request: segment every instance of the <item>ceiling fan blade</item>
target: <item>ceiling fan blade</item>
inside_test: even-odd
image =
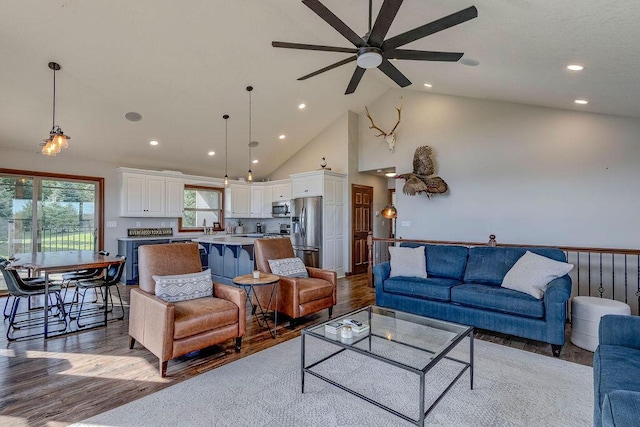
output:
[[[457,62],[465,53],[447,52],[425,51],[414,50],[396,49],[385,53],[384,56],[389,59],[415,60],[430,61],[438,61]]]
[[[391,50],[427,36],[457,25],[477,17],[478,13],[475,6],[470,7],[462,10],[442,18],[393,37],[385,41],[382,46],[383,51]]]
[[[301,77],[296,80],[305,80],[309,78],[338,67],[354,61],[356,60],[356,56],[353,56],[335,63],[309,74]]]
[[[378,68],[401,87],[405,87],[411,85],[411,81],[405,76],[394,66],[386,59],[383,59],[383,61],[378,67]]]
[[[285,42],[273,41],[271,46],[278,48],[298,49],[305,50],[323,51],[332,52],[337,52],[350,53],[354,54],[358,52],[358,50],[354,48],[347,48],[327,46],[293,43]]]
[[[351,79],[345,92],[345,95],[353,93],[356,89],[360,81],[366,70],[366,69],[357,66],[353,74]]]
[[[318,0],[302,0],[303,3],[317,14],[321,18],[335,29],[354,45],[357,47],[362,47],[366,46],[366,42],[349,27]]]
[[[368,39],[368,44],[372,46],[379,47],[381,46],[388,31],[403,1],[404,0],[385,0],[382,5]]]

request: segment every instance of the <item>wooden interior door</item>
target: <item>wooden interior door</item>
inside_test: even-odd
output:
[[[367,272],[368,262],[367,239],[368,234],[372,229],[372,209],[373,187],[352,184],[352,191],[352,266],[351,270],[353,274],[358,274]]]

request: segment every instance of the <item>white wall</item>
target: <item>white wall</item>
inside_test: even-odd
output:
[[[285,163],[272,173],[270,177],[272,180],[283,179],[288,179],[291,174],[306,172],[316,170],[321,168],[320,164],[323,157],[326,159],[327,165],[334,172],[348,174],[348,112],[346,112],[324,130],[290,158]]]
[[[437,172],[450,186],[449,193],[428,198],[424,195],[408,196],[402,194],[403,180],[396,180],[399,237],[408,238],[485,242],[490,234],[496,234],[499,243],[516,243],[631,248],[640,246],[640,228],[637,224],[637,213],[640,209],[637,187],[640,177],[640,120],[507,103],[431,94],[416,91],[390,90],[368,108],[379,126],[395,123],[395,109],[402,94],[404,99],[403,118],[399,127],[395,152],[390,154],[385,143],[375,136],[364,113],[360,117],[359,171],[396,166],[398,174],[411,171],[413,154],[417,145],[433,146]]]
[[[358,155],[360,139],[359,118],[357,113],[349,111],[349,161],[348,180],[350,189],[352,184],[358,184],[373,187],[373,202],[372,206],[373,212],[373,234],[377,237],[387,237],[390,232],[390,221],[379,216],[379,212],[387,205],[389,196],[386,178],[367,173],[359,173],[358,166],[359,160]],[[349,191],[349,207],[352,203],[351,198],[351,189]],[[351,225],[352,213],[350,209],[349,220]]]

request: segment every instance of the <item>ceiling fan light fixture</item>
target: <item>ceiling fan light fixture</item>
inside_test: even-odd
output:
[[[356,62],[358,66],[365,69],[376,68],[382,63],[382,51],[375,47],[364,47],[359,49]]]

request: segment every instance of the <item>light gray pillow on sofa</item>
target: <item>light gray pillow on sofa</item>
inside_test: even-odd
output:
[[[156,275],[152,276],[156,283],[155,292],[156,296],[168,302],[176,302],[211,296],[213,295],[213,285],[210,268],[201,272],[177,275],[160,276]]]
[[[570,272],[574,266],[568,263],[556,261],[546,257],[527,251],[512,267],[507,273],[504,278],[501,286],[510,289],[526,293],[538,299],[542,298],[550,281],[563,276]]]
[[[276,275],[289,277],[296,278],[308,278],[309,276],[306,267],[304,263],[300,258],[295,257],[293,258],[287,258],[271,260],[267,260],[272,273]]]
[[[390,277],[402,276],[407,277],[427,278],[426,264],[425,247],[423,246],[419,246],[415,248],[391,246],[389,247],[390,259],[390,267],[391,265]]]

